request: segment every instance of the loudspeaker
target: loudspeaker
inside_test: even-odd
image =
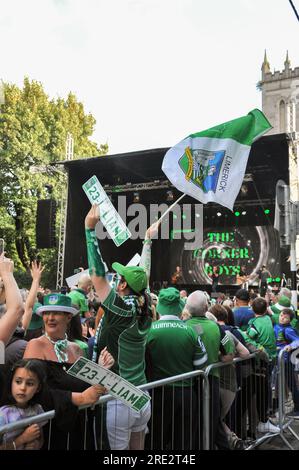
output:
[[[51,248],[56,247],[56,218],[57,204],[54,199],[48,199],[44,200],[38,200],[37,205],[36,228],[36,246],[38,249],[45,248]]]

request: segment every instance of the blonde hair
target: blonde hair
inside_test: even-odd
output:
[[[78,288],[82,288],[82,289],[87,287],[91,285],[92,283],[91,279],[89,275],[84,273],[84,274],[81,275],[78,281]]]

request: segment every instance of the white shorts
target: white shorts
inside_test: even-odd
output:
[[[151,416],[151,406],[149,401],[140,413],[132,409],[119,400],[112,400],[107,403],[107,411],[106,424],[108,437],[111,450],[124,450],[129,448],[129,444],[132,432],[139,432],[146,431],[148,422]]]

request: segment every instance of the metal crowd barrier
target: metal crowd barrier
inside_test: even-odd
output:
[[[286,385],[293,390],[291,382],[287,380],[286,365],[283,351],[280,351],[273,376],[277,379],[277,383],[269,387],[269,372],[258,367],[259,355],[255,353],[243,359],[237,358],[230,362],[220,362],[209,366],[204,370],[198,370],[143,385],[137,387],[151,394],[152,415],[149,424],[149,432],[146,437],[145,450],[204,450],[225,448],[225,442],[231,443],[233,439],[240,441],[250,438],[251,442],[245,450],[250,450],[275,437],[279,436],[289,449],[294,449],[287,437],[287,433],[299,441],[299,437],[291,426],[292,420],[287,415]],[[83,449],[88,448],[86,443],[87,425],[89,410],[101,409],[101,421],[97,423],[97,417],[93,418],[94,449],[99,450],[105,449],[105,407],[115,398],[106,394],[92,407],[80,407],[81,413],[85,413],[84,442]],[[9,432],[22,429],[31,424],[50,420],[47,448],[51,450],[52,421],[55,416],[55,410],[40,415],[0,427],[0,438]],[[259,415],[264,414],[270,410],[272,414],[277,410],[279,432],[268,433],[260,437],[253,434],[260,416],[256,415],[256,408]],[[265,397],[268,388],[271,394],[264,409],[257,405],[257,397]],[[190,385],[186,387],[182,385],[185,380],[190,380]],[[69,434],[66,447],[69,450]],[[272,402],[272,392],[276,401]],[[222,410],[218,405],[222,400]],[[179,404],[177,408],[176,398]]]
[[[256,440],[255,430],[257,425],[255,393],[257,389],[256,378],[256,364],[259,353],[253,353],[244,358],[236,358],[231,361],[215,363],[208,366],[205,370],[205,374],[209,382],[210,388],[210,397],[211,402],[209,423],[205,423],[205,433],[210,434],[210,449],[217,449],[224,450],[233,449],[240,450],[249,449]]]
[[[299,395],[298,376],[298,371],[295,373],[294,382],[287,384],[286,379],[289,373],[288,368],[292,367],[291,362],[283,360],[285,352],[283,350],[278,354],[277,362],[271,363],[267,363],[260,358],[258,353],[251,354],[247,359],[236,358],[231,362],[213,364],[206,368],[205,375],[210,376],[211,372],[216,369],[225,370],[233,364],[243,363],[253,358],[255,361],[253,368],[249,376],[250,381],[245,382],[247,387],[243,387],[243,392],[246,391],[245,399],[241,399],[240,408],[247,411],[245,418],[245,435],[242,423],[234,428],[234,423],[228,423],[236,430],[238,437],[245,441],[249,438],[252,442],[246,448],[246,450],[251,450],[279,436],[290,450],[295,450],[286,437],[288,431],[293,437],[299,441],[299,437],[291,426],[293,419],[287,416],[286,407],[288,400],[286,399],[287,385],[292,388],[297,389]],[[277,421],[274,425],[278,428],[277,432],[267,432],[262,435],[255,431],[256,427],[262,415],[265,421],[265,416],[269,417],[269,414],[274,415]],[[235,420],[241,419],[239,407],[235,416]],[[265,401],[259,399],[264,397],[268,390],[269,395]],[[213,407],[210,419],[211,425],[213,425]],[[211,388],[210,396],[213,396],[213,389]],[[233,402],[230,412],[233,411],[234,405]],[[236,392],[242,392],[242,386],[238,391]],[[249,425],[250,435],[247,434]]]
[[[165,392],[165,388],[177,383],[179,391],[184,388],[180,386],[180,382],[188,380],[193,381],[191,396],[193,392],[193,386],[194,384],[194,393],[196,393],[196,388],[195,384],[200,377],[202,381],[201,395],[196,397],[200,401],[208,403],[209,395],[209,389],[207,381],[203,370],[199,370],[150,383],[137,387],[145,391],[153,393],[155,390],[162,389],[162,396]],[[48,450],[51,450],[52,421],[55,417],[55,411],[53,410],[42,414],[0,427],[0,438],[9,432],[20,430],[22,430],[29,425],[47,420],[49,420]],[[104,405],[116,399],[110,395],[102,396],[97,403],[91,407],[87,406],[80,407],[81,414],[85,412],[84,444],[83,449],[86,450],[86,438],[87,412],[90,408],[95,410],[99,405],[103,409]],[[98,436],[94,435],[94,446],[96,450],[101,450],[104,448],[101,445],[103,441],[102,435]],[[209,449],[209,435],[203,435],[201,448],[206,450]],[[208,423],[209,420],[208,410],[204,408],[202,421]],[[102,412],[102,417],[103,419],[99,426],[102,433],[104,434],[105,419],[104,420]],[[153,442],[155,435],[155,429],[151,429],[150,442]],[[195,415],[194,426],[197,426],[198,415]],[[69,450],[69,434],[67,440],[66,450]],[[162,398],[162,409],[166,404]],[[193,433],[193,427],[190,430],[190,437]],[[93,425],[95,430],[96,424],[94,421]],[[163,436],[163,423],[161,436]],[[152,396],[152,403],[155,399]],[[162,412],[162,417],[166,418]],[[191,449],[193,446],[189,445]]]
[[[290,450],[295,450],[287,438],[290,438],[287,434],[288,432],[299,442],[299,437],[298,435],[291,426],[294,419],[288,416],[286,408],[288,401],[285,396],[296,389],[299,395],[298,378],[298,370],[296,371],[289,357],[289,355],[285,361],[285,351],[281,350],[278,355],[277,362],[277,384],[278,406],[277,415],[278,421],[277,426],[280,430],[276,433],[269,434],[260,439],[255,443],[255,447],[266,441],[270,441],[275,437],[279,437]],[[299,349],[293,353],[299,352]]]
[[[209,411],[207,406],[202,406],[202,404],[209,403],[209,384],[204,371],[198,370],[141,385],[138,388],[151,394],[151,417],[149,423],[149,430],[145,437],[145,449],[150,450],[169,450],[179,448],[183,450],[190,450],[194,448],[205,450],[209,450],[209,435],[205,433],[199,434],[198,424],[201,419],[203,423],[209,423]],[[102,406],[115,400],[113,396],[107,395],[100,398],[98,403]],[[191,381],[189,387],[182,384],[187,381]],[[103,425],[99,427],[103,430]],[[103,443],[102,438],[99,443]],[[186,401],[183,400],[188,397]]]

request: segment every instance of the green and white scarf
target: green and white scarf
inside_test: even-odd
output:
[[[49,337],[47,333],[45,333],[45,337],[49,340],[54,347],[54,351],[55,353],[59,363],[68,362],[68,355],[67,351],[68,341],[67,334],[65,334],[65,339],[61,340],[54,341]]]

